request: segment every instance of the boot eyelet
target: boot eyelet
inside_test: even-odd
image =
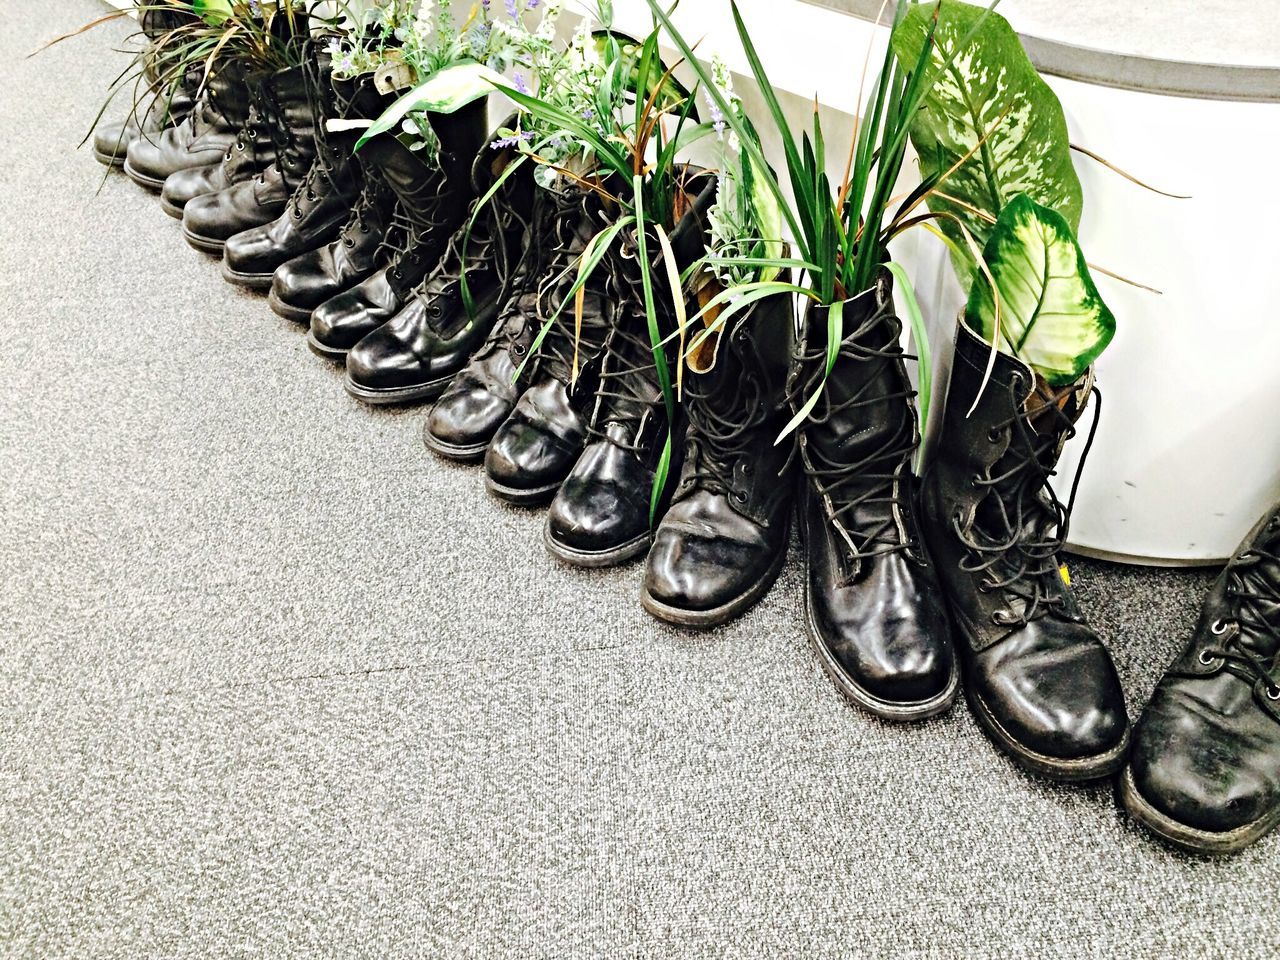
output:
[[[1280,701],[1280,686],[1272,686],[1267,689],[1266,694],[1268,698],[1273,701]]]
[[[1217,659],[1208,649],[1202,650],[1198,656],[1198,661],[1201,665],[1208,666],[1212,666]]]
[[[736,501],[741,504],[745,504],[748,500],[747,493],[739,491],[740,492],[735,492],[734,496]]]
[[[1216,636],[1221,636],[1226,633],[1229,627],[1229,623],[1221,618],[1214,621],[1210,628],[1210,632]]]
[[[978,588],[981,593],[988,593],[996,588],[996,582],[988,578],[983,578],[979,583]]]
[[[1000,431],[999,431],[994,428],[988,431],[987,436],[988,441],[992,443],[998,443],[1001,439]]]

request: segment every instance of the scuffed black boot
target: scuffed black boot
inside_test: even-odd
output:
[[[714,356],[714,366],[705,372],[684,374],[684,406],[688,418],[682,471],[670,506],[657,529],[647,560],[641,599],[646,610],[659,619],[682,626],[705,628],[722,624],[744,612],[766,595],[786,561],[794,487],[792,468],[794,438],[776,443],[790,416],[785,400],[786,380],[795,340],[794,310],[789,293],[761,300],[702,350]]]
[[[139,136],[128,145],[123,170],[133,181],[150,190],[161,191],[168,177],[180,170],[217,164],[235,143],[241,129],[249,117],[251,102],[244,66],[236,61],[219,62],[212,74],[205,80],[191,111],[182,123],[166,129],[157,136]]]
[[[219,192],[235,184],[258,176],[276,161],[276,142],[271,129],[270,112],[265,100],[266,74],[254,74],[245,79],[250,98],[249,113],[236,138],[218,163],[178,170],[165,180],[160,197],[161,208],[170,216],[181,221],[186,204],[196,197]]]
[[[1111,657],[1077,606],[1058,560],[1070,513],[1047,485],[1063,445],[1073,434],[1092,387],[1092,373],[1067,388],[1048,388],[1024,363],[997,352],[989,382],[981,389],[992,349],[961,322],[941,437],[923,482],[922,500],[926,535],[949,601],[966,678],[966,693],[975,716],[997,745],[1028,769],[1066,781],[1107,776],[1120,768],[1129,742],[1129,725],[1122,690]]]
[[[396,196],[372,163],[361,163],[357,157],[349,160],[357,165],[361,189],[337,238],[329,244],[299,255],[279,266],[273,274],[268,305],[280,317],[309,325],[312,312],[324,302],[365,280],[386,263],[382,253],[404,238],[392,237],[390,243],[384,245],[396,205]],[[335,92],[340,100],[349,100],[349,116],[373,120],[384,111],[389,99],[378,93],[371,75],[355,80],[334,80]]]
[[[253,178],[236,183],[220,191],[190,199],[183,209],[183,235],[190,245],[204,252],[221,256],[227,239],[240,232],[273,221],[282,214],[294,189],[304,180],[316,153],[313,106],[308,94],[304,68],[298,65],[272,73],[262,84],[263,105],[276,148],[276,160]]]
[[[579,457],[585,444],[591,408],[594,402],[601,352],[619,309],[621,291],[603,265],[593,273],[584,288],[582,316],[580,325],[568,296],[576,278],[575,265],[591,240],[616,216],[595,193],[569,187],[584,209],[571,236],[558,238],[560,247],[550,255],[551,262],[571,265],[546,277],[539,292],[534,330],[535,336],[554,314],[542,343],[535,348],[536,338],[528,345],[530,356],[521,375],[523,390],[510,414],[494,434],[485,451],[485,484],[490,493],[512,503],[527,505],[549,501]]]
[[[352,149],[359,135],[352,133],[329,133],[326,126],[329,119],[346,120],[361,113],[354,99],[355,85],[332,82],[331,54],[314,47],[306,62],[306,88],[313,109],[315,157],[302,182],[295,188],[283,214],[273,222],[248,229],[229,238],[224,249],[223,277],[230,282],[255,289],[269,289],[276,268],[297,256],[327,245],[335,239],[360,191],[360,174]],[[380,106],[384,99],[374,94],[373,101]]]
[[[476,197],[465,221],[453,235],[439,264],[413,293],[402,310],[355,345],[346,358],[346,389],[355,397],[371,404],[408,402],[435,397],[463,367],[491,331],[521,257],[520,245],[528,226],[534,188],[531,165],[526,162],[504,181],[498,192],[480,209],[479,202],[518,154],[512,147],[495,154],[485,150],[477,157],[472,178]],[[475,315],[470,315],[462,295],[461,280],[465,273]],[[478,212],[474,225],[470,225],[471,215]]]
[[[684,418],[682,406],[674,409],[675,418],[668,418],[649,327],[638,261],[637,238],[633,230],[600,266],[609,265],[622,300],[603,349],[596,396],[587,427],[588,443],[551,501],[544,529],[544,541],[550,553],[569,564],[587,567],[613,566],[644,553],[651,543],[652,519],[661,515],[669,500],[682,464]],[[705,253],[706,214],[716,199],[716,178],[700,173],[682,184],[688,208],[669,236],[679,274]],[[654,309],[659,331],[665,336],[675,332],[677,324],[672,292],[662,279],[653,284]],[[670,475],[651,510],[657,473],[668,438],[672,448]],[[653,278],[665,277],[664,263],[656,235],[646,238]],[[675,368],[677,343],[662,347],[668,371]]]
[[[1129,763],[1121,778],[1121,795],[1127,811],[1157,835],[1184,848],[1204,854],[1234,853],[1253,843],[1280,824],[1280,507],[1277,503],[1248,534],[1208,594],[1194,636],[1160,682],[1138,724]]]
[[[806,565],[805,620],[818,657],[838,688],[851,702],[886,720],[909,721],[936,715],[952,706],[960,683],[939,579],[921,537],[916,514],[912,460],[918,444],[916,416],[899,340],[903,328],[894,314],[887,274],[873,288],[844,303],[841,344],[826,383],[821,382],[827,360],[829,307],[809,309],[789,391],[793,411],[821,388],[821,397],[797,429],[797,452],[803,472],[797,504]]]
[[[344,362],[348,351],[366,336],[397,314],[413,291],[442,258],[451,235],[460,226],[473,198],[469,171],[486,137],[486,104],[481,99],[452,114],[433,114],[430,121],[439,141],[439,153],[434,160],[423,158],[421,151],[413,151],[388,133],[366,142],[359,155],[362,163],[375,166],[379,176],[393,189],[398,200],[384,254],[389,254],[389,265],[317,307],[312,313],[308,343],[313,352],[327,359]]]
[[[518,269],[519,273],[490,336],[473,355],[464,369],[451,381],[433,407],[424,425],[425,446],[446,458],[468,462],[482,459],[492,437],[512,412],[528,380],[516,377],[541,326],[538,320],[539,288],[549,278],[557,278],[572,265],[573,239],[586,212],[581,193],[535,189],[532,221],[522,240],[524,255]]]

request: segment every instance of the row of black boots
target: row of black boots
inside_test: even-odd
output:
[[[483,102],[431,119],[436,141],[425,151],[384,133],[352,153],[358,130],[326,121],[373,120],[390,103],[369,78],[334,80],[326,53],[312,45],[306,66],[262,74],[227,64],[183,89],[133,125],[100,131],[97,155],[160,195],[193,247],[220,256],[227,281],[268,291],[273,311],[304,326],[313,352],[345,366],[346,390],[370,405],[434,401],[423,428],[426,447],[449,459],[483,462],[487,489],[512,504],[547,504],[545,544],[563,562],[596,568],[646,556],[641,602],[654,617],[686,627],[713,627],[745,612],[766,594],[785,563],[793,514],[798,518],[805,563],[805,618],[817,657],[847,699],[887,721],[919,720],[948,710],[962,689],[990,739],[1026,768],[1064,781],[1117,774],[1128,809],[1163,836],[1203,852],[1240,849],[1280,821],[1280,686],[1274,676],[1280,637],[1280,518],[1267,516],[1215,587],[1197,637],[1161,685],[1134,738],[1113,659],[1076,605],[1060,556],[1070,513],[1048,482],[1094,391],[1091,374],[1067,388],[1050,389],[1026,365],[1000,353],[989,372],[990,347],[961,324],[940,440],[922,479],[916,479],[917,419],[888,278],[844,306],[842,342],[829,372],[826,308],[796,317],[790,297],[761,300],[704,345],[682,381],[680,403],[667,407],[638,269],[639,238],[624,231],[573,304],[577,263],[589,242],[620,215],[603,190],[540,187],[513,147],[494,148]],[[716,177],[688,167],[671,240],[681,270],[702,256]],[[657,297],[660,328],[675,329],[670,297]],[[822,395],[782,443],[784,429],[819,388]],[[673,342],[664,357],[670,370],[685,360]],[[670,479],[654,484],[664,462]]]

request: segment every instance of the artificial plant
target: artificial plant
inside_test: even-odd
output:
[[[1082,190],[1071,160],[1068,132],[1061,104],[1030,62],[1015,32],[1002,16],[958,0],[912,5],[893,32],[891,48],[902,63],[920,64],[923,52],[932,50],[925,72],[924,99],[909,128],[923,177],[936,183],[926,199],[930,210],[939,215],[935,232],[949,247],[958,277],[970,289],[964,321],[989,344],[1027,363],[1053,387],[1076,381],[1114,336],[1115,321],[1098,292],[1076,238],[1082,209]]]

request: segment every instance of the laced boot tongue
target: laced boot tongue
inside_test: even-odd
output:
[[[1239,643],[1258,657],[1274,661],[1280,654],[1280,511],[1277,512],[1248,548],[1232,565],[1228,593],[1234,604],[1237,619],[1242,627]]]

